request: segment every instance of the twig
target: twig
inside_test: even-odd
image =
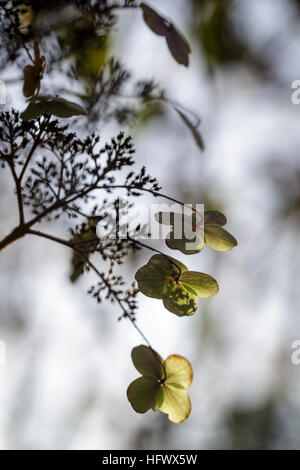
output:
[[[29,234],[41,237],[50,240],[68,247],[77,252],[82,258],[90,267],[102,280],[105,284],[109,291],[111,295],[113,295],[115,299],[121,308],[124,314],[131,322],[134,327],[142,337],[147,344],[152,349],[151,345],[147,338],[137,325],[135,321],[132,317],[130,313],[128,313],[121,300],[116,293],[111,287],[103,275],[99,271],[93,263],[89,260],[84,252],[79,249],[71,242],[55,236],[39,231],[29,229],[26,234]]]

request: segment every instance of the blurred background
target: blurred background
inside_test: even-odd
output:
[[[179,318],[166,312],[160,301],[139,295],[138,323],[162,358],[174,353],[186,356],[194,367],[194,381],[190,389],[193,413],[186,422],[175,426],[162,413],[135,414],[127,400],[126,387],[138,375],[130,360],[130,350],[142,341],[128,320],[118,322],[119,310],[105,303],[98,306],[86,292],[95,279],[88,273],[75,285],[70,284],[70,252],[65,248],[41,239],[24,238],[0,254],[0,340],[6,345],[6,362],[0,365],[0,447],[7,449],[300,449],[300,366],[292,363],[292,342],[300,338],[299,295],[300,163],[300,107],[291,103],[292,82],[300,78],[300,1],[293,0],[151,0],[151,4],[174,21],[191,42],[192,50],[190,68],[179,66],[171,56],[163,39],[153,34],[145,25],[138,10],[121,11],[110,44],[111,50],[124,61],[134,77],[151,77],[167,90],[168,96],[190,108],[201,117],[201,131],[206,147],[204,154],[199,151],[190,133],[171,106],[164,104],[144,110],[129,126],[96,124],[104,142],[122,127],[134,137],[137,168],[145,164],[150,174],[158,178],[163,192],[186,203],[196,202],[223,211],[228,219],[227,229],[238,239],[239,246],[227,253],[217,253],[209,249],[188,258],[166,249],[162,241],[157,246],[186,263],[193,269],[211,274],[219,281],[220,291],[216,297],[201,300],[197,313],[192,318]],[[1,239],[16,225],[17,211],[11,181],[2,174],[0,182]],[[137,268],[145,263],[151,254],[144,250],[127,260],[125,276],[131,283]],[[20,82],[7,88],[7,107],[24,108]],[[1,71],[1,80],[14,72],[11,67]],[[67,229],[61,224],[57,229],[63,234]],[[147,197],[143,201],[159,203]]]

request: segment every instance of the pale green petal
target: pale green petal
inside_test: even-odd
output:
[[[209,210],[211,211],[205,211],[204,214],[204,221],[205,225],[215,225],[222,226],[226,224],[227,222],[227,220],[224,214],[218,211],[214,210]]]
[[[237,245],[237,241],[231,234],[221,227],[216,225],[205,225],[205,243],[211,248],[217,251],[227,251],[233,249]]]
[[[184,236],[184,232],[182,238],[176,238],[177,236],[176,231],[172,230],[169,235],[169,238],[166,239],[166,245],[171,249],[178,250],[184,254],[189,255],[193,254],[198,253],[203,249],[205,245],[204,240],[202,235],[201,237],[201,231],[195,234],[194,238],[190,239]],[[193,244],[193,246],[190,245]]]
[[[158,298],[162,298],[169,281],[173,280],[187,270],[186,266],[179,261],[167,256],[159,254],[152,256],[148,263],[137,271],[135,277],[138,283],[140,291],[149,297]]]
[[[176,388],[171,385],[164,384],[162,388],[163,388],[163,402],[159,409],[162,412],[168,414],[169,420],[174,423],[178,424],[184,421],[189,417],[191,410],[191,404],[189,396],[187,390],[181,389]]]
[[[179,316],[185,316],[194,314],[198,306],[198,300],[197,296],[183,287],[182,285],[174,283],[170,283],[167,290],[165,292],[163,298],[163,303],[166,309],[175,314]]]
[[[163,388],[161,385],[158,393],[156,402],[153,408],[152,407],[153,411],[156,411],[162,406],[164,397],[163,392]]]
[[[218,293],[219,288],[216,280],[211,276],[207,274],[202,273],[193,271],[189,271],[182,274],[180,278],[180,282],[184,287],[192,289],[196,293],[198,297],[208,298]]]
[[[185,357],[178,355],[171,355],[165,360],[166,379],[165,384],[171,385],[175,386],[178,385],[186,389],[190,386],[193,380],[193,371],[190,363]]]

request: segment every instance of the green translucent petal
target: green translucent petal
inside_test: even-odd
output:
[[[174,232],[170,232],[170,238],[166,239],[166,245],[171,249],[178,250],[184,254],[187,255],[196,254],[194,253],[199,253],[203,248],[205,246],[203,238],[199,235],[198,234],[193,238],[195,239],[188,239],[184,237],[182,239],[178,239],[174,238]],[[192,242],[195,247],[192,248],[194,249],[188,249],[189,246]]]
[[[144,413],[155,406],[157,402],[157,397],[161,386],[158,381],[147,377],[140,377],[134,381],[130,384],[127,390],[127,397],[133,408],[136,412],[140,413]]]
[[[152,349],[144,345],[140,345],[140,346],[133,348],[131,355],[133,363],[136,369],[144,376],[150,377],[157,380],[164,378],[165,374],[163,362],[159,355]]]
[[[173,258],[161,255],[154,255],[147,264],[138,270],[135,276],[138,283],[139,288],[141,292],[149,297],[158,298],[162,298],[165,290],[170,280],[172,280],[187,270],[186,266]]]
[[[191,384],[193,380],[193,371],[190,363],[185,357],[178,355],[171,355],[165,360],[166,379],[165,384],[171,385],[175,387],[182,388],[188,388]]]
[[[170,278],[166,277],[166,275],[158,270],[152,265],[148,264],[137,271],[135,277],[138,283],[138,286],[141,292],[146,296],[161,299],[164,291]]]
[[[163,255],[154,255],[151,259],[156,258],[154,259],[159,260],[159,263],[161,267],[161,269],[170,271],[170,266],[172,270],[172,276],[177,276],[180,272],[181,274],[184,272],[188,270],[186,266],[178,260],[172,257]]]
[[[200,215],[188,215],[183,213],[171,212],[159,212],[155,214],[155,219],[161,224],[170,226],[171,230],[168,237],[166,239],[166,245],[171,249],[178,250],[184,254],[189,255],[198,253],[205,247],[204,238],[204,225]],[[187,232],[188,229],[192,230],[194,226],[195,237],[188,238],[187,235],[193,235]],[[196,230],[195,224],[197,223],[199,228]],[[199,225],[200,221],[203,225]],[[179,230],[175,230],[177,226]],[[195,246],[191,246],[192,243]]]
[[[220,212],[215,210],[210,210],[212,211],[205,211],[204,214],[204,223],[207,225],[217,225],[222,226],[226,224],[227,222],[225,215]]]
[[[205,243],[211,248],[217,251],[227,251],[233,249],[237,245],[237,241],[231,234],[221,227],[217,225],[205,225]]]
[[[166,309],[175,314],[179,316],[188,316],[194,314],[198,306],[198,299],[196,295],[186,289],[182,285],[174,283],[169,283],[168,287],[165,292],[163,298],[163,303]]]
[[[191,410],[191,404],[190,399],[188,393],[186,389],[180,389],[173,387],[169,384],[163,384],[163,403],[159,408],[161,412],[168,414],[169,420],[174,423],[178,424],[184,421],[189,417]]]
[[[193,271],[189,271],[182,274],[180,278],[180,282],[184,287],[192,289],[196,293],[198,297],[208,298],[218,293],[219,288],[216,280],[212,276],[202,273]]]
[[[162,406],[164,397],[163,391],[163,387],[161,386],[158,393],[156,402],[153,408],[152,407],[153,411],[159,410],[158,409]]]

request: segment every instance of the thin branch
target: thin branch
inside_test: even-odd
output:
[[[107,282],[105,278],[98,270],[93,264],[90,260],[86,259],[87,262],[91,268],[102,280],[106,285],[109,290],[109,291],[114,297],[118,303],[122,310],[125,316],[125,317],[129,318],[129,319],[134,327],[139,333],[143,338],[150,348],[152,349],[152,347],[150,343],[146,337],[137,325],[134,319],[127,311],[123,305],[121,299],[119,299],[118,295],[112,290],[110,286]]]
[[[16,187],[17,200],[18,204],[19,218],[19,223],[21,227],[24,223],[24,211],[22,197],[21,185],[17,176],[14,165],[13,160],[9,160],[8,163],[14,180]]]
[[[63,239],[43,232],[29,229],[26,234],[29,234],[41,237],[50,240],[68,247],[77,252],[90,267],[101,279],[105,284],[111,295],[113,295],[115,299],[121,308],[124,314],[131,322],[134,327],[142,337],[151,349],[152,348],[151,344],[143,333],[137,325],[134,318],[127,311],[117,293],[112,289],[110,285],[105,278],[99,271],[91,261],[87,258],[86,254],[79,249],[75,246],[74,246],[72,242]]]
[[[20,184],[30,161],[34,153],[38,146],[39,146],[41,137],[43,132],[51,117],[52,116],[47,116],[49,117],[46,117],[41,125],[39,133],[36,138],[29,152],[20,174],[18,178]]]

